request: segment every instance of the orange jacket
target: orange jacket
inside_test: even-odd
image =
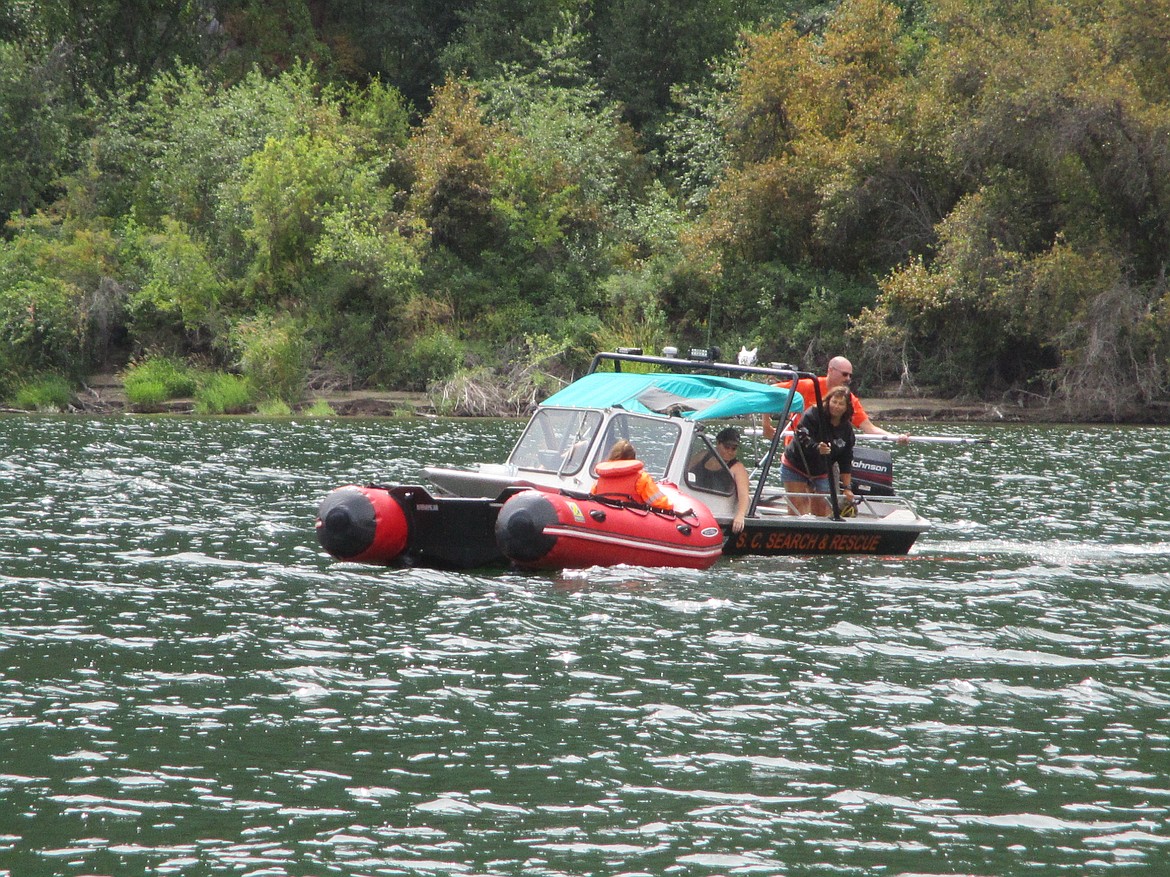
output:
[[[816,407],[817,399],[815,387],[812,379],[804,378],[798,380],[796,389],[804,402],[804,411]],[[857,395],[850,392],[852,411],[851,424],[858,429],[868,418],[860,400]],[[801,412],[792,414],[786,427],[790,432],[794,432],[799,423]],[[822,399],[828,394],[827,376],[819,376],[816,381],[820,388]],[[771,424],[771,419],[766,417],[764,433],[765,438],[771,438],[773,431]],[[791,381],[775,383],[775,386],[785,389],[791,387]],[[788,445],[792,439],[792,435],[787,435],[783,444]]]
[[[597,464],[598,479],[591,492],[595,494],[615,494],[628,496],[634,500],[656,508],[667,510],[673,509],[673,505],[669,498],[662,492],[652,476],[643,471],[643,463],[637,460],[618,460],[604,462]]]
[[[797,381],[797,392],[803,397],[805,410],[815,407],[817,403],[816,391],[812,379],[804,378]],[[851,392],[851,404],[853,412],[851,422],[854,427],[859,427],[868,417],[859,398]],[[816,380],[820,388],[820,394],[822,399],[828,394],[828,376],[820,376]],[[789,387],[792,382],[786,382],[776,385],[784,388]]]

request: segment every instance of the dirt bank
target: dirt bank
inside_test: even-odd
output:
[[[1008,422],[1055,423],[1073,421],[1061,407],[1041,405],[1024,406],[1008,403],[987,403],[929,398],[874,395],[863,397],[865,407],[875,422],[969,422],[1002,423]],[[425,394],[398,392],[355,391],[317,394],[306,400],[305,408],[319,400],[326,402],[339,417],[384,417],[434,414],[433,406]],[[147,410],[129,405],[121,383],[115,374],[92,375],[77,396],[73,410],[85,414],[144,413],[193,413],[195,404],[189,399],[174,400]]]
[[[960,402],[936,398],[911,398],[863,397],[863,402],[866,410],[874,421],[960,421],[983,422],[1042,422],[1048,420],[1059,420],[1055,413],[1046,409],[976,403]]]

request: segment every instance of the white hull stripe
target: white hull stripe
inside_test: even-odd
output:
[[[686,557],[701,558],[723,555],[722,543],[713,546],[700,548],[672,544],[654,540],[649,540],[602,533],[595,531],[555,526],[548,526],[543,529],[544,534],[549,536],[574,538],[582,541],[618,546],[643,551],[652,551],[658,553]]]

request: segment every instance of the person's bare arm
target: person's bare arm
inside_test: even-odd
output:
[[[750,485],[746,467],[741,464],[733,468],[732,473],[736,488],[737,508],[736,514],[732,524],[732,530],[736,533],[742,532],[745,518],[750,500]]]
[[[877,435],[884,435],[894,437],[899,444],[907,444],[909,441],[909,434],[894,434],[874,424],[871,419],[868,418],[858,427],[863,433]]]

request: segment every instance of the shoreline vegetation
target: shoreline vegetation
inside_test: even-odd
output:
[[[1152,411],[1146,419],[1131,418],[1123,421],[1101,418],[1071,416],[1065,406],[1038,400],[1026,405],[1012,402],[998,403],[945,398],[884,395],[861,394],[866,408],[876,422],[910,423],[915,422],[1031,423],[1069,424],[1074,423],[1105,423],[1137,425],[1170,425],[1170,410]],[[420,392],[355,390],[314,392],[291,412],[291,416],[306,416],[351,418],[430,417],[440,416],[429,396]],[[195,415],[197,407],[193,398],[178,398],[152,405],[133,405],[128,399],[119,375],[97,374],[90,377],[68,405],[52,412],[90,416],[140,414]],[[42,412],[16,408],[3,408],[2,413],[33,414]],[[262,416],[254,410],[231,416]],[[517,416],[500,412],[499,417]]]
[[[27,0],[0,6],[0,407],[28,410],[100,409],[105,400],[73,379],[119,370],[137,407],[192,397],[197,414],[327,415],[326,391],[366,387],[425,393],[440,416],[520,416],[606,346],[753,349],[761,360],[821,365],[839,350],[849,350],[866,401],[894,397],[892,416],[1170,424],[1170,40],[1134,36],[1166,33],[1167,3],[805,1],[577,3],[307,3],[136,3],[87,0],[81,16]],[[380,394],[336,399],[343,413],[426,411],[426,401]]]

